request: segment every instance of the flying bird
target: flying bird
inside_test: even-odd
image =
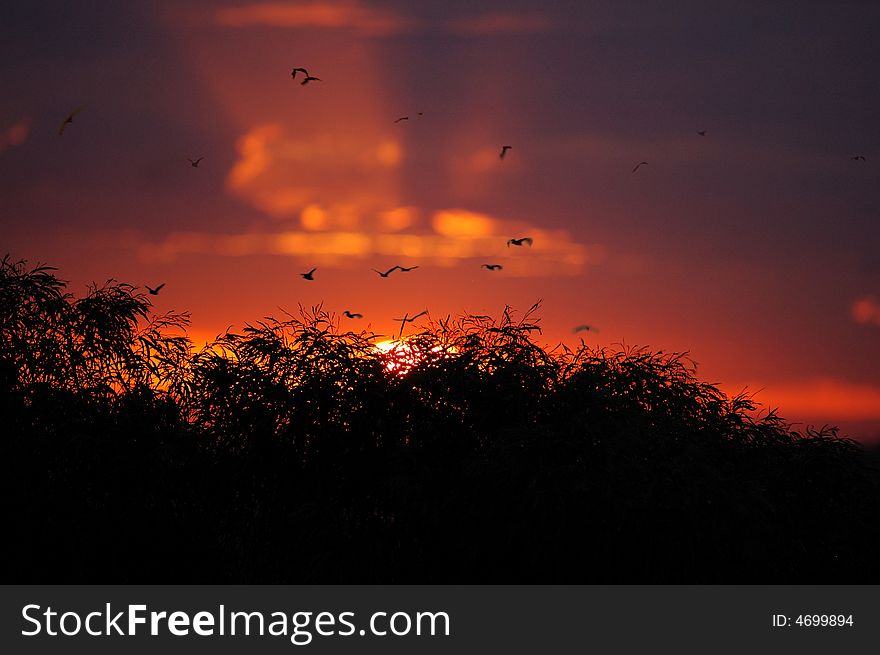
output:
[[[145,286],[148,291],[149,295],[158,295],[160,291],[165,285],[165,283],[163,283],[156,286],[158,287],[152,288],[146,285]]]
[[[632,173],[635,173],[641,166],[646,165],[649,163],[645,161],[643,161],[639,163],[632,169]]]
[[[508,150],[512,149],[512,146],[508,145],[503,145],[500,153],[499,156],[500,159],[504,159],[506,155]]]
[[[866,157],[862,155],[857,155],[852,157],[851,156],[851,160],[860,161],[866,161]]]
[[[359,313],[354,313],[346,309],[343,313],[345,316],[351,319],[355,319],[355,318],[359,319],[363,318],[363,315]]]
[[[305,273],[300,273],[301,277],[302,277],[306,280],[313,281],[314,279],[313,274],[317,269],[316,267]]]
[[[396,318],[393,320],[401,322],[401,328],[398,336],[398,340],[402,336],[402,332],[407,322],[413,322],[417,318],[428,313],[427,310],[425,310],[411,317],[406,313],[403,318]]]
[[[192,159],[187,158],[190,163],[192,167],[198,167],[200,162],[204,159],[204,157],[200,157],[194,160]]]
[[[579,332],[586,331],[598,332],[598,329],[593,326],[582,324],[584,325],[579,325],[572,329],[574,334]]]
[[[394,266],[384,272],[380,271],[376,269],[370,269],[377,273],[380,277],[386,278],[395,270],[401,267],[398,266]]]
[[[698,133],[697,134],[704,137],[706,136],[707,132],[706,130],[700,130],[696,132]]]
[[[311,81],[321,81],[321,78],[316,77],[308,75],[306,75],[306,76],[301,83],[301,85],[305,85],[307,84]]]
[[[306,78],[307,77],[309,76],[308,72],[305,68],[299,67],[297,67],[292,69],[291,75],[292,79],[295,79],[296,77],[297,72],[302,72]]]
[[[531,247],[533,244],[533,239],[530,237],[525,237],[517,239],[512,238],[507,241],[507,247],[510,247],[512,245],[521,246],[525,243]]]
[[[499,264],[482,264],[481,267],[491,271],[499,270],[503,270],[503,266]]]
[[[397,268],[402,272],[409,272],[419,267],[417,264],[416,266],[408,267],[397,266],[396,268]]]
[[[409,120],[409,116],[404,116],[397,118],[394,122],[394,123],[398,123],[402,121]]]
[[[62,136],[68,124],[72,124],[74,118],[77,114],[81,112],[84,106],[79,106],[68,114],[61,124],[58,131],[58,136]]]

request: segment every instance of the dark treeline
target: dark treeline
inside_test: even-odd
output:
[[[198,350],[182,335],[187,315],[157,315],[138,288],[112,281],[74,298],[51,269],[6,260],[0,276],[0,395],[4,529],[2,563],[6,582],[554,582],[558,583],[879,582],[880,473],[860,446],[828,429],[797,434],[774,413],[758,416],[748,396],[730,397],[697,379],[687,358],[642,350],[546,349],[536,344],[534,315],[470,316],[430,323],[407,343],[418,355],[376,350],[374,335],[340,330],[338,319],[318,308],[284,320],[266,319]]]

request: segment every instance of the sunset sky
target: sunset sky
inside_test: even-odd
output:
[[[601,345],[645,345],[657,350],[691,352],[701,378],[735,392],[747,387],[793,422],[834,423],[861,440],[880,438],[880,4],[874,2],[691,2],[417,0],[314,2],[181,2],[157,1],[5,3],[0,12],[0,249],[14,258],[55,265],[77,294],[110,277],[140,285],[166,282],[155,307],[191,311],[193,337],[202,342],[232,326],[322,303],[330,312],[358,311],[366,317],[350,324],[388,335],[398,329],[392,318],[428,309],[433,318],[464,312],[499,315],[506,304],[523,311],[542,298],[542,342],[576,344],[573,326],[586,323],[600,329],[584,338]],[[420,268],[383,279],[371,271],[397,264]],[[302,87],[289,73],[299,65],[321,79]],[[533,236],[534,246],[507,248],[507,238]],[[58,136],[62,119],[80,106],[72,123]],[[479,268],[484,262],[504,265],[496,273]],[[313,283],[297,275],[317,266]],[[514,146],[503,161],[498,156],[502,144]]]

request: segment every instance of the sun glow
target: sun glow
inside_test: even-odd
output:
[[[387,371],[403,375],[409,372],[412,368],[426,360],[426,353],[421,350],[412,342],[405,338],[379,341],[374,344],[374,348],[379,352]],[[431,348],[429,353],[442,353],[453,354],[457,350],[453,347],[445,349],[438,345]]]
[[[423,355],[410,343],[403,339],[393,339],[376,342],[374,346],[379,352],[384,365],[387,371],[404,374],[423,360]]]

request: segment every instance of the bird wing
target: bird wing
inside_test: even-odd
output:
[[[165,283],[162,283],[155,288],[155,292],[159,293],[158,292],[165,286]]]
[[[426,309],[418,314],[415,315],[409,318],[410,323],[411,322],[415,319],[419,317],[428,313]]]
[[[534,245],[533,244],[533,239],[530,237],[526,237],[520,240],[525,243],[526,243],[530,246]]]
[[[81,112],[84,106],[79,106],[68,114],[68,115],[63,121],[59,128],[58,134],[61,136],[66,128],[67,124],[72,123],[73,119],[77,114]]]

